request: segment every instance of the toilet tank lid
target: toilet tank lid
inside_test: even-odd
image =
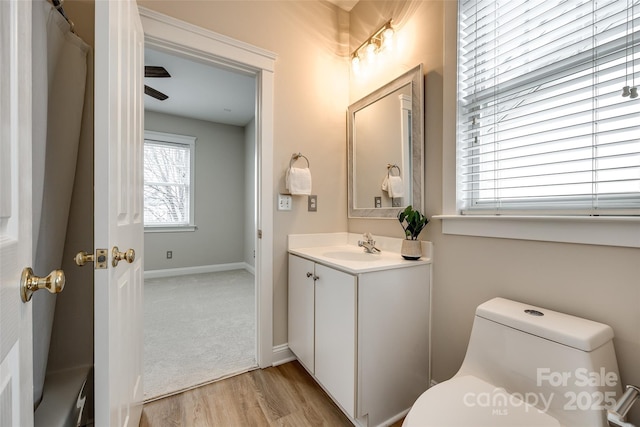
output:
[[[584,351],[591,351],[601,346],[612,339],[614,335],[612,328],[608,325],[550,310],[502,298],[494,298],[478,306],[476,312],[477,316],[502,324],[506,326]]]

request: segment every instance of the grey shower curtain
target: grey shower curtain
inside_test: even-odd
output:
[[[70,25],[52,5],[44,0],[37,0],[33,6],[33,234],[34,270],[37,275],[45,275],[61,266],[74,180],[83,113],[87,75],[87,61],[89,46],[70,31]],[[46,292],[36,292],[33,297],[34,403],[38,404],[41,400],[47,364],[56,297]]]

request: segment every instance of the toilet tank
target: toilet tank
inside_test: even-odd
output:
[[[564,426],[606,426],[606,409],[615,404],[615,400],[621,396],[621,385],[613,343],[613,330],[604,324],[501,298],[495,298],[478,306],[466,355],[460,370],[456,375],[474,375],[506,391],[554,417]],[[492,396],[483,396],[489,403]]]

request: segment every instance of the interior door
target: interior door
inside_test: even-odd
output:
[[[94,235],[96,249],[107,249],[108,258],[107,269],[95,269],[94,315],[95,319],[95,414],[96,426],[138,426],[141,414],[143,394],[142,373],[143,337],[142,332],[143,262],[143,207],[142,203],[143,117],[142,88],[144,35],[135,0],[121,1],[96,1],[95,6],[95,124]]]
[[[31,155],[31,66],[31,2],[14,0],[0,2],[0,95],[0,345],[0,426],[33,426],[33,371],[31,303],[22,303],[19,287],[22,269],[32,264]]]

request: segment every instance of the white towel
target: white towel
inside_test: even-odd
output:
[[[311,184],[312,182],[310,170],[307,168],[288,168],[286,175],[286,187],[292,195],[311,195]]]
[[[389,176],[387,185],[388,189],[387,190],[390,198],[399,198],[404,196],[404,185],[402,180],[400,176]]]

